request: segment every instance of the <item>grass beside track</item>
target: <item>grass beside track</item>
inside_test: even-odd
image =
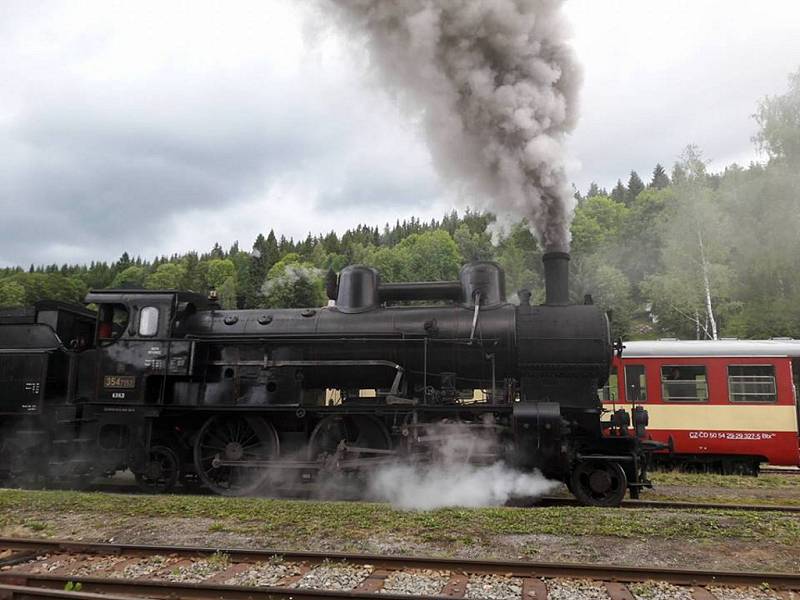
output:
[[[55,491],[0,490],[0,526],[7,530],[20,526],[37,535],[54,535],[47,521],[47,515],[71,513],[79,515],[83,521],[123,526],[128,517],[210,519],[209,531],[228,531],[285,540],[287,546],[310,539],[363,539],[373,536],[395,536],[427,542],[452,543],[463,545],[490,543],[497,535],[544,534],[564,536],[606,536],[647,539],[659,538],[708,540],[729,539],[769,540],[788,545],[800,545],[800,515],[774,512],[750,512],[730,510],[704,510],[690,511],[606,509],[581,507],[446,509],[424,512],[395,510],[384,504],[359,502],[325,502],[252,498],[224,498],[212,496],[149,496]]]

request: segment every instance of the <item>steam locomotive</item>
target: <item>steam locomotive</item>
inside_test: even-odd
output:
[[[84,301],[97,310],[46,301],[29,310],[5,310],[0,316],[0,477],[23,482],[33,479],[74,484],[129,468],[145,489],[168,492],[180,481],[226,495],[250,494],[270,486],[315,484],[331,473],[362,474],[390,461],[413,460],[422,465],[448,437],[490,432],[495,441],[490,452],[465,453],[464,461],[502,461],[565,482],[580,501],[589,505],[619,505],[628,489],[633,498],[647,486],[646,410],[606,414],[596,391],[607,382],[613,351],[606,314],[587,299],[583,305],[568,304],[568,254],[553,252],[544,255],[546,302],[532,306],[529,292],[521,290],[519,306],[506,302],[503,270],[493,262],[475,262],[462,267],[458,281],[383,284],[374,268],[350,265],[328,281],[329,307],[300,309],[222,310],[212,297],[183,291],[118,289],[91,291]]]

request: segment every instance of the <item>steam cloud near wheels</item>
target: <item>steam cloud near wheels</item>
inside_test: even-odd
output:
[[[569,223],[574,206],[573,192],[566,178],[565,136],[577,122],[577,93],[582,77],[571,47],[567,43],[569,31],[561,7],[563,0],[330,0],[334,13],[354,36],[365,36],[372,63],[385,87],[397,96],[404,108],[420,113],[428,144],[438,170],[449,181],[477,196],[477,200],[501,215],[518,215],[528,219],[546,250],[567,250],[569,245]]]
[[[501,459],[498,450],[500,442],[489,418],[484,420],[484,430],[462,423],[440,423],[425,427],[424,436],[432,441],[432,452],[429,460],[416,461],[411,456],[383,466],[370,473],[367,480],[367,496],[374,500],[385,501],[402,510],[430,510],[445,507],[467,507],[500,506],[513,499],[531,499],[540,497],[556,489],[560,482],[546,479],[539,471],[523,472],[509,465]],[[488,457],[489,461],[481,463],[479,459]]]

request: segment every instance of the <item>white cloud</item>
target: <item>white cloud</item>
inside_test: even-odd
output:
[[[573,173],[574,180],[584,192],[592,180],[610,188],[619,176],[625,180],[631,168],[647,179],[657,161],[669,167],[688,143],[698,144],[718,168],[733,160],[748,161],[757,157],[750,139],[757,127],[750,116],[755,110],[758,99],[786,90],[788,74],[800,67],[800,6],[795,0],[773,0],[765,3],[748,0],[673,0],[669,2],[650,0],[569,0],[565,6],[574,25],[574,45],[585,66],[582,117],[572,140],[572,149],[582,162],[582,169]]]

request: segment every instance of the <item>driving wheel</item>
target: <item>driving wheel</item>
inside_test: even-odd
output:
[[[266,469],[251,463],[268,460],[277,456],[279,448],[278,436],[273,427],[261,417],[230,415],[221,415],[209,418],[200,429],[194,444],[194,463],[197,474],[202,482],[214,493],[229,496],[240,496],[254,493],[264,481],[267,473]]]
[[[570,477],[570,487],[575,496],[582,504],[590,506],[618,506],[624,498],[627,486],[627,478],[624,471],[619,463],[602,460],[598,461],[585,461],[579,462]]]
[[[309,460],[315,460],[325,455],[331,456],[335,454],[342,442],[349,448],[355,448],[385,450],[391,449],[391,438],[383,423],[372,417],[364,415],[332,415],[322,419],[314,429],[309,439],[308,452]],[[369,453],[350,450],[347,453],[351,456],[369,455]]]

